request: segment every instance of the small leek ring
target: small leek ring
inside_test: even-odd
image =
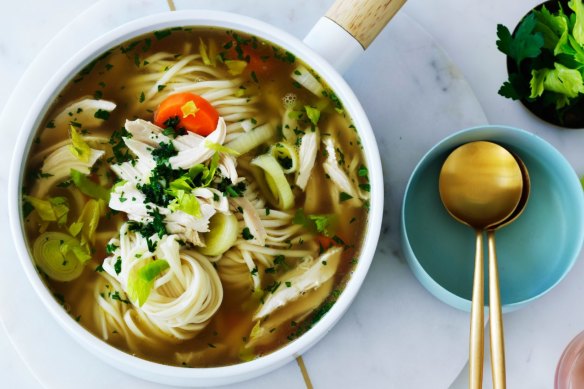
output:
[[[79,257],[80,254],[83,250],[78,240],[64,233],[58,232],[45,232],[36,239],[33,246],[33,255],[36,263],[41,270],[50,278],[56,281],[67,282],[78,278],[82,273],[84,266]]]
[[[298,155],[295,147],[287,143],[283,142],[280,142],[275,144],[270,148],[270,152],[273,157],[280,161],[281,160],[289,159],[289,167],[284,166],[280,163],[283,168],[283,173],[288,174],[298,171]]]
[[[294,204],[294,196],[281,166],[271,154],[265,154],[259,156],[252,160],[251,164],[263,169],[265,174],[265,179],[280,209],[285,210],[290,209]]]
[[[206,247],[200,247],[199,250],[202,254],[209,256],[217,256],[222,254],[231,248],[237,239],[238,233],[238,222],[236,217],[231,214],[216,213],[210,220],[209,227],[209,231],[204,235]]]

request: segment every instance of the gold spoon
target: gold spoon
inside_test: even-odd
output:
[[[439,179],[439,189],[442,202],[449,213],[457,220],[475,229],[476,242],[475,263],[471,311],[469,388],[482,388],[484,348],[484,286],[483,231],[499,224],[507,219],[517,207],[521,197],[523,186],[523,180],[520,167],[513,155],[504,148],[491,142],[479,141],[464,144],[453,151],[443,164]]]
[[[487,235],[489,258],[489,308],[491,360],[492,376],[494,388],[498,389],[502,389],[506,388],[505,360],[504,346],[503,325],[501,307],[497,260],[495,246],[495,230],[505,226],[516,220],[525,208],[530,194],[530,180],[527,168],[521,159],[515,155],[515,158],[520,168],[522,177],[523,185],[520,199],[518,205],[509,217],[501,223],[491,227],[487,231]]]

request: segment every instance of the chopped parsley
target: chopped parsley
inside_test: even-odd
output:
[[[273,54],[274,58],[286,63],[292,64],[294,63],[296,59],[295,55],[291,53],[286,50],[279,49],[278,47],[272,46]]]
[[[127,304],[131,304],[130,300],[124,299],[120,296],[119,291],[116,291],[112,293],[110,297],[114,300],[117,300],[123,303]]]
[[[343,105],[338,97],[332,90],[328,89],[322,91],[323,96],[329,98],[329,99],[333,104],[334,105],[337,112],[342,113],[343,107]]]
[[[164,39],[172,34],[172,30],[170,29],[164,29],[166,30],[162,30],[154,31],[153,33],[154,37],[158,40]]]
[[[368,192],[370,192],[370,184],[359,184],[359,188],[360,188],[365,191]]]
[[[243,239],[248,240],[250,240],[254,238],[254,237],[251,233],[248,227],[244,227],[242,231],[242,235]]]
[[[157,164],[157,165],[162,164],[168,164],[170,158],[177,155],[178,151],[174,147],[173,142],[164,143],[160,142],[158,147],[152,151],[152,155]]]
[[[29,202],[25,200],[26,201],[23,201],[22,209],[24,218],[28,217],[33,210],[35,209],[33,205]]]
[[[354,197],[345,192],[340,192],[339,195],[339,202],[343,202],[349,200],[353,198]]]
[[[100,119],[105,120],[109,119],[110,113],[110,112],[106,110],[99,109],[95,112],[94,117]]]
[[[123,46],[124,45],[120,46],[120,51],[124,54],[128,53],[133,50],[136,46],[140,44],[140,42],[141,41],[137,40],[133,42],[132,42],[125,47]]]
[[[171,116],[162,124],[166,127],[163,131],[163,135],[175,137],[179,135],[186,135],[187,133],[186,129],[183,127],[179,127],[180,121],[180,117],[178,116]]]
[[[286,265],[285,258],[285,256],[283,255],[276,255],[274,258],[274,264],[279,266]]]
[[[132,231],[137,232],[142,235],[146,239],[149,251],[154,252],[156,248],[157,243],[151,241],[152,236],[156,235],[160,238],[167,234],[166,227],[164,221],[164,215],[160,214],[157,208],[149,212],[148,215],[152,216],[153,220],[148,223],[142,223],[134,221],[129,221],[129,230]]]
[[[110,138],[109,143],[112,149],[113,157],[108,158],[107,162],[110,163],[114,162],[117,163],[129,162],[134,160],[134,157],[130,153],[123,140],[124,137],[129,138],[133,135],[127,131],[123,126],[121,129],[113,132]]]
[[[235,185],[234,186],[229,178],[225,177],[218,185],[217,189],[224,193],[229,197],[235,198],[236,197],[243,197],[243,193],[244,193],[246,189],[246,185],[244,182],[240,182]]]
[[[368,170],[365,166],[361,166],[358,170],[358,176],[360,177],[364,177],[368,179]]]
[[[282,282],[276,281],[275,281],[269,285],[265,288],[264,287],[264,291],[274,294],[279,287],[280,287],[281,283]]]
[[[119,247],[114,244],[109,244],[109,242],[106,246],[106,254],[110,255]]]
[[[178,153],[171,142],[165,143],[161,142],[158,148],[152,151],[152,155],[157,164],[155,168],[151,171],[151,175],[148,183],[137,185],[137,189],[141,191],[145,195],[146,201],[161,206],[166,207],[172,201],[173,197],[171,193],[168,193],[168,184],[183,175],[185,171],[181,169],[177,170],[173,170],[169,164],[169,159]]]
[[[120,274],[120,273],[122,269],[122,262],[121,257],[118,257],[114,265],[114,269],[116,273],[116,274]]]

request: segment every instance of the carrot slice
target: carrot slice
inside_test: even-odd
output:
[[[326,251],[327,250],[332,247],[336,245],[335,241],[331,238],[320,234],[315,237],[315,239],[318,243],[321,249]]]
[[[188,131],[196,133],[203,136],[206,136],[213,132],[216,128],[219,116],[217,110],[206,100],[202,97],[193,93],[185,92],[171,95],[161,102],[154,114],[154,123],[160,127],[165,127],[164,123],[168,120],[174,117],[179,117],[177,128],[183,127]]]

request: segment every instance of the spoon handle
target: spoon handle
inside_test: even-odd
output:
[[[483,230],[476,230],[476,242],[475,263],[471,312],[470,344],[469,381],[469,389],[478,389],[482,388],[484,348],[484,277]]]
[[[489,296],[490,336],[491,358],[493,386],[496,389],[506,389],[506,383],[504,341],[503,326],[499,286],[499,282],[497,261],[495,245],[495,231],[490,229],[487,233],[488,246],[489,276]]]

